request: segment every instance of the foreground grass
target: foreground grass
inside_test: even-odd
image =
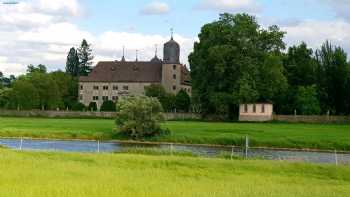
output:
[[[52,197],[73,196],[77,197],[144,196],[150,196],[154,197],[161,196],[179,196],[262,197],[314,197],[347,197],[350,191],[350,168],[345,166],[335,167],[335,166],[266,161],[251,161],[212,159],[172,156],[152,156],[128,154],[89,154],[67,153],[22,152],[0,149],[0,196],[5,197]]]
[[[171,129],[171,135],[150,139],[150,141],[160,141],[184,143],[214,144],[229,145],[242,145],[243,139],[247,134],[250,138],[250,146],[257,146],[281,147],[296,148],[304,148],[350,150],[350,125],[332,124],[299,124],[277,123],[220,123],[202,122],[180,121],[170,121],[163,124],[163,127]],[[36,118],[6,118],[0,117],[0,136],[5,137],[34,137],[70,139],[72,138],[87,139],[125,139],[121,136],[119,136],[113,131],[115,125],[113,120],[97,119],[58,119]]]

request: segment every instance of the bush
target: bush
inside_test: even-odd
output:
[[[101,107],[100,111],[107,112],[115,112],[116,110],[116,104],[112,101],[104,101]]]
[[[164,117],[162,113],[163,109],[160,103],[157,98],[143,97],[128,97],[130,98],[123,99],[119,101],[117,106],[118,110],[118,114],[116,119],[117,131],[127,136],[132,138],[137,139],[159,135],[164,134],[169,132],[161,129],[160,124],[164,119]]]
[[[90,102],[89,107],[88,105],[88,110],[91,111],[97,111],[97,106],[96,102]]]
[[[191,102],[190,96],[188,95],[186,91],[182,90],[180,90],[177,94],[175,98],[175,105],[177,110],[180,111],[184,112],[188,112],[190,108]]]
[[[86,107],[83,103],[77,102],[75,103],[73,103],[72,106],[72,111],[83,111],[87,108]]]

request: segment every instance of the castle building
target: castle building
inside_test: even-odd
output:
[[[116,102],[120,97],[131,96],[139,96],[145,94],[145,87],[154,84],[159,84],[163,86],[167,92],[175,94],[182,89],[185,90],[190,96],[192,92],[190,80],[190,73],[186,66],[180,63],[180,45],[174,40],[172,35],[171,40],[164,44],[163,55],[163,61],[156,56],[149,61],[137,61],[137,57],[135,61],[126,61],[124,55],[120,61],[99,61],[88,76],[83,76],[79,78],[79,101],[87,106],[92,102],[96,102],[98,109],[104,101],[110,100]]]

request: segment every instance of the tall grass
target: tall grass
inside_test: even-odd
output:
[[[127,154],[89,154],[67,153],[21,152],[0,149],[0,197],[61,197],[66,196],[83,197],[140,196],[164,197],[171,196],[184,196],[257,197],[315,197],[328,197],[332,196],[347,197],[350,192],[350,168],[342,166],[338,167],[325,165],[318,165],[265,161],[252,161],[213,159],[176,156],[159,156]]]

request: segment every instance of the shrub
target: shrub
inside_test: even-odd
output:
[[[100,111],[109,112],[115,112],[116,110],[116,104],[112,101],[104,101],[101,107]]]
[[[189,95],[188,95],[186,91],[182,90],[180,90],[177,94],[175,98],[175,105],[177,110],[179,111],[188,112],[191,104],[191,100]]]
[[[72,106],[72,111],[83,111],[87,108],[86,107],[83,103],[77,102],[75,103],[73,103]]]
[[[97,111],[97,106],[96,102],[90,102],[89,107],[88,105],[88,110],[91,111]]]
[[[132,138],[137,139],[159,135],[164,134],[169,132],[161,129],[160,124],[164,119],[164,117],[162,113],[163,109],[160,103],[157,98],[143,97],[128,97],[130,98],[123,99],[119,101],[117,106],[118,110],[118,114],[116,119],[117,131],[127,136]]]

